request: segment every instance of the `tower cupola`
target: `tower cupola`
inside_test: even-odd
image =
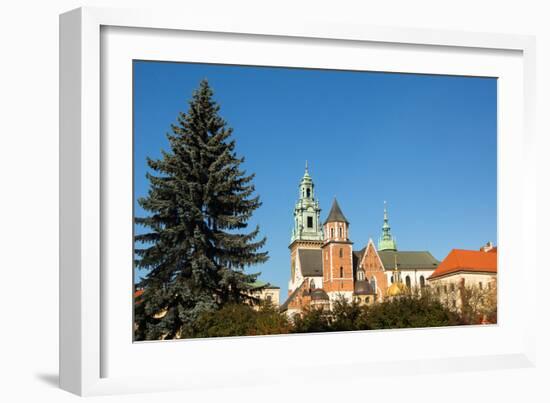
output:
[[[322,230],[320,222],[320,214],[321,210],[318,201],[315,197],[315,188],[314,183],[309,173],[308,165],[306,160],[305,171],[299,185],[299,198],[295,206],[294,213],[294,226],[291,237],[291,242],[300,240],[309,241],[320,241],[323,239]]]
[[[348,231],[349,223],[342,211],[335,197],[328,216],[324,223],[324,229],[325,241],[348,241]]]

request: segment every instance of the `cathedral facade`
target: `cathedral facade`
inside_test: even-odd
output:
[[[437,267],[439,263],[428,251],[399,251],[395,240],[392,235],[386,206],[384,206],[382,233],[377,245],[370,239],[362,249],[355,250],[350,235],[350,223],[335,198],[326,218],[321,222],[321,209],[315,194],[315,187],[306,165],[305,173],[299,184],[299,197],[294,209],[294,224],[289,247],[290,251],[290,277],[288,285],[288,296],[281,309],[291,316],[300,313],[308,307],[315,307],[331,310],[335,301],[342,298],[362,304],[371,304],[403,294],[415,287],[424,288],[427,279]]]

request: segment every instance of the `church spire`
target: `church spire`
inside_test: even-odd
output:
[[[378,251],[385,250],[391,250],[396,251],[397,249],[396,243],[391,234],[391,228],[389,224],[388,214],[387,209],[386,201],[384,201],[384,217],[382,229],[382,234],[379,240],[378,245]]]

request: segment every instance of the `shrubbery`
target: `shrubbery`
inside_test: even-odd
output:
[[[356,303],[350,303],[344,300],[336,301],[332,312],[325,312],[315,309],[306,310],[303,315],[295,319],[293,332],[303,333],[308,332],[339,331],[384,329],[452,326],[462,324],[460,316],[456,313],[446,308],[438,301],[428,296],[405,296],[398,299],[391,300],[369,306],[361,306]]]
[[[276,308],[270,305],[261,305],[257,311],[248,305],[242,304],[233,304],[225,306],[218,310],[203,313],[195,323],[188,337],[218,337],[281,334],[289,333],[291,330],[291,324],[286,315],[282,313]]]
[[[350,303],[343,299],[335,302],[333,310],[329,312],[313,308],[307,309],[300,315],[296,315],[292,320],[288,319],[286,314],[279,312],[277,308],[270,305],[265,305],[256,310],[249,305],[239,304],[227,305],[218,310],[203,313],[184,337],[219,337],[320,332],[384,329],[436,327],[465,324],[458,314],[444,307],[437,299],[426,296],[415,296],[411,295],[369,306],[361,306],[356,303]]]

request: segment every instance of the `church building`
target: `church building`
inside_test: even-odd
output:
[[[309,306],[330,310],[336,300],[342,298],[362,304],[371,304],[401,295],[413,289],[426,286],[426,281],[440,263],[427,251],[399,251],[391,232],[386,204],[384,208],[382,234],[376,246],[371,238],[361,250],[354,250],[350,234],[350,223],[335,198],[325,220],[321,223],[321,209],[315,194],[315,188],[306,163],[306,169],[299,185],[299,197],[294,209],[294,226],[292,232],[290,246],[290,277],[288,285],[288,297],[280,308],[290,316],[301,313],[303,309]]]

